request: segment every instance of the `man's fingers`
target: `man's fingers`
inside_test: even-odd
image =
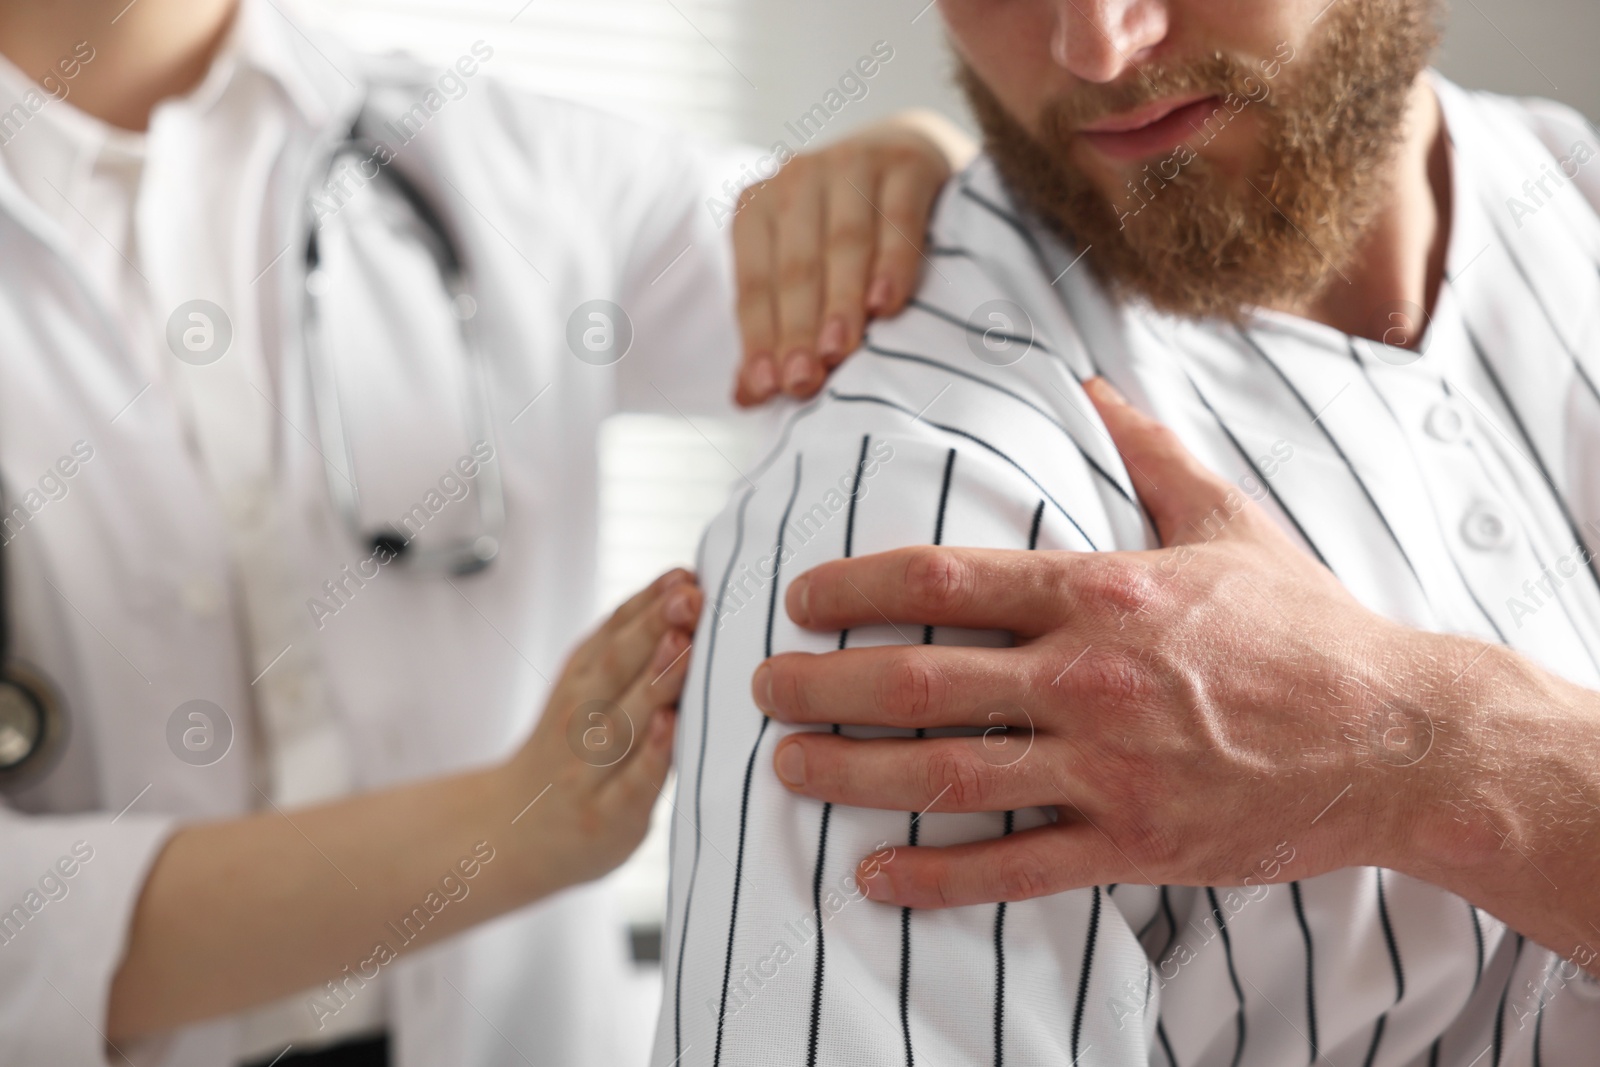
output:
[[[777,363],[777,336],[773,253],[774,239],[769,205],[759,197],[772,195],[769,187],[758,186],[744,192],[739,211],[734,220],[733,239],[736,266],[737,310],[742,341],[742,361],[734,398],[740,405],[750,406],[764,402],[777,392],[779,383]]]
[[[778,333],[776,349],[782,389],[790,394],[808,395],[822,382],[823,372],[815,351],[823,282],[822,243],[824,216],[822,177],[815,168],[791,163],[793,179],[781,187],[775,228],[776,298]]]
[[[796,625],[824,630],[885,623],[912,624],[1012,630],[1025,638],[1051,631],[1066,617],[1068,592],[1067,579],[1078,565],[1079,553],[918,546],[825,563],[795,578],[786,592],[786,610]],[[1026,621],[1026,629],[1016,630],[1017,623]]]
[[[1102,377],[1085,382],[1085,389],[1124,460],[1136,490],[1155,521],[1164,544],[1170,546],[1215,538],[1218,522],[1225,522],[1249,503],[1239,491],[1196,459],[1168,427],[1128,404]]]
[[[970,844],[942,847],[901,847],[866,858],[857,868],[857,881],[871,900],[914,908],[929,909],[1027,899],[1090,886],[1127,881],[1138,876],[1109,840],[1085,822],[1069,821]]]
[[[1028,695],[1031,669],[1040,653],[1030,649],[1003,649],[903,644],[849,649],[821,654],[784,653],[762,662],[752,677],[752,697],[759,708],[780,721],[792,723],[837,723],[912,728],[963,726],[1021,725],[1026,716],[1019,703]]]
[[[1056,776],[1045,768],[1046,753],[1032,749],[1035,740],[1025,728],[1008,731],[999,724],[982,736],[909,739],[852,739],[829,733],[800,732],[784,739],[775,749],[773,764],[778,777],[792,791],[840,805],[889,810],[958,813],[1002,811],[1060,803],[1062,799]]]
[[[926,224],[933,200],[943,185],[943,178],[917,168],[901,166],[889,168],[883,180],[878,217],[879,231],[867,302],[869,315],[884,316],[899,311],[916,288],[922,262]]]
[[[875,189],[875,178],[864,160],[846,170],[842,168],[829,177],[826,207],[826,290],[816,351],[826,367],[836,366],[859,342],[863,328],[868,277],[875,244],[876,218],[870,199]]]

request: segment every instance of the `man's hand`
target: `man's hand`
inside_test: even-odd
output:
[[[1367,610],[1234,487],[1205,469],[1168,430],[1126,404],[1101,381],[1090,391],[1168,548],[1137,552],[1022,552],[923,547],[828,563],[796,578],[787,593],[787,612],[801,626],[826,631],[884,622],[1010,630],[1017,640],[1011,649],[903,645],[772,657],[753,676],[756,704],[782,722],[966,728],[983,736],[858,740],[812,731],[789,737],[775,750],[775,770],[792,790],[836,803],[905,811],[962,812],[1054,807],[1057,822],[999,839],[948,848],[898,848],[893,862],[859,871],[873,898],[922,908],[1010,900],[1105,883],[1232,885],[1291,880],[1358,863],[1392,866],[1414,848],[1415,815],[1442,750],[1460,745],[1459,723],[1418,701],[1445,691],[1483,646],[1400,628]]]
[[[800,398],[814,394],[834,367],[859,345],[867,319],[897,313],[916,289],[925,230],[934,199],[954,169],[964,166],[977,151],[970,138],[934,112],[909,112],[870,127],[826,149],[796,157],[773,178],[744,191],[733,226],[743,358],[735,395],[740,405],[758,405],[781,391]]]

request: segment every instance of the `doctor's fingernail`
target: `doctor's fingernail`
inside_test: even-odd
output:
[[[775,770],[782,781],[791,788],[799,788],[805,784],[805,759],[802,747],[799,743],[791,741],[779,747],[775,756]]]
[[[753,364],[750,373],[750,384],[755,393],[760,397],[764,398],[771,395],[777,386],[777,382],[772,360],[768,358],[761,358]]]
[[[803,388],[810,382],[812,375],[812,362],[808,355],[801,351],[795,351],[790,354],[785,364],[784,379],[784,385],[787,390],[795,390]]]
[[[1127,400],[1104,377],[1095,377],[1088,380],[1085,384],[1088,391],[1097,399],[1104,403],[1127,406]]]
[[[843,355],[846,342],[846,325],[842,317],[834,316],[826,324],[820,336],[818,345],[820,354],[826,357],[830,357]]]
[[[757,669],[752,678],[752,696],[759,709],[767,714],[772,714],[773,708],[771,668],[767,663],[763,662]]]
[[[669,623],[678,626],[687,626],[692,624],[696,619],[697,614],[692,603],[692,594],[686,589],[675,589],[668,598],[664,612],[664,616]]]
[[[893,296],[893,284],[888,278],[880,277],[872,284],[867,297],[867,308],[869,312],[876,314],[883,313],[889,306]]]
[[[663,635],[657,646],[649,671],[654,679],[674,664],[682,655],[689,642],[687,637],[680,632],[672,631]]]

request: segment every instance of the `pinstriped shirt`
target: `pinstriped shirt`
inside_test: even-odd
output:
[[[1157,538],[1079,382],[1097,373],[1173,429],[1203,462],[1235,483],[1372,610],[1414,627],[1501,642],[1581,686],[1600,687],[1600,312],[1600,170],[1594,129],[1557,105],[1468,93],[1434,75],[1452,145],[1453,216],[1445,279],[1421,351],[1393,348],[1287,315],[1259,312],[1242,327],[1176,318],[1110,299],[1077,255],[1019,212],[984,159],[946,190],[934,218],[930,269],[912,308],[877,326],[819,399],[789,414],[776,446],[706,533],[699,569],[709,595],[682,704],[663,1003],[654,1065],[1059,1064],[1219,1067],[1589,1064],[1600,1033],[1600,985],[1455,895],[1391,870],[1353,868],[1268,886],[1099,886],[1011,904],[916,912],[863,901],[851,878],[857,862],[881,845],[946,844],[993,837],[1044,823],[1043,811],[929,815],[839,808],[788,793],[771,772],[772,747],[790,728],[765,719],[749,696],[752,670],[773,652],[908,643],[1004,645],[1005,635],[884,625],[825,635],[798,630],[781,609],[786,582],[825,560],[924,543],[1027,549],[1109,550],[1155,547]],[[1294,877],[1294,841],[1261,858],[1263,875]],[[1334,797],[1306,797],[1307,823]]]

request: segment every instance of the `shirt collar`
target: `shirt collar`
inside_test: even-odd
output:
[[[226,88],[238,66],[247,66],[268,76],[313,129],[349,121],[367,95],[361,65],[353,52],[303,18],[296,0],[241,0],[233,25],[210,73],[191,96],[196,103],[209,104]]]

